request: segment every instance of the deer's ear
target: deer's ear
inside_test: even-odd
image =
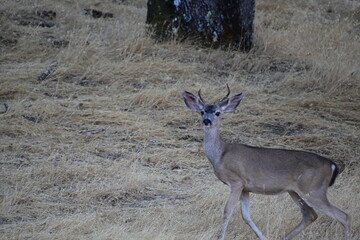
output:
[[[192,110],[199,112],[203,109],[204,106],[202,102],[196,96],[189,92],[185,91],[183,91],[182,94],[184,101],[187,107]]]
[[[227,99],[223,101],[218,104],[222,112],[230,112],[235,110],[239,104],[243,97],[243,94],[241,93],[239,94],[234,96],[229,99]]]

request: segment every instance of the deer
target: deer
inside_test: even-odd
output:
[[[300,209],[302,214],[302,220],[295,228],[286,235],[284,239],[291,239],[317,219],[316,209],[325,215],[334,219],[343,226],[345,240],[350,240],[351,236],[350,223],[350,216],[330,202],[327,197],[327,188],[333,185],[339,172],[338,166],[331,160],[314,153],[296,150],[269,148],[251,146],[239,143],[229,143],[222,140],[220,136],[220,119],[223,113],[235,111],[243,97],[242,93],[229,97],[231,88],[227,85],[228,92],[225,97],[213,104],[207,103],[201,96],[201,88],[198,92],[198,97],[187,91],[182,92],[183,99],[188,108],[201,114],[204,136],[203,146],[205,154],[212,166],[215,174],[218,179],[229,187],[230,193],[225,206],[222,224],[218,236],[218,240],[224,240],[227,227],[236,205],[240,201],[242,217],[244,221],[255,233],[259,239],[266,240],[265,236],[254,223],[250,216],[250,193],[270,195],[274,195],[287,192]]]

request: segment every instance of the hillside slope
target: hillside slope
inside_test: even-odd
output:
[[[215,239],[222,220],[223,208],[228,195],[228,188],[217,180],[202,150],[202,130],[199,116],[185,107],[181,95],[182,90],[197,92],[201,87],[204,98],[214,101],[226,94],[226,82],[231,86],[232,94],[243,92],[245,96],[237,111],[223,116],[222,133],[224,139],[252,145],[311,151],[332,159],[340,165],[343,171],[329,191],[329,199],[353,216],[352,231],[354,240],[360,238],[360,215],[358,210],[360,199],[360,146],[360,3],[356,1],[304,1],[258,0],[256,8],[256,46],[250,53],[232,52],[201,48],[188,42],[180,43],[176,41],[158,43],[145,34],[146,0],[88,1],[30,1],[4,1],[0,7],[0,196],[0,239],[7,239]],[[251,195],[252,218],[269,239],[280,239],[300,221],[302,214],[287,194],[277,196]],[[342,239],[342,227],[333,220],[320,214],[319,219],[299,235],[296,239]],[[228,227],[227,239],[256,239],[255,235],[243,221],[238,207]],[[96,9],[103,13],[94,17],[90,9]]]

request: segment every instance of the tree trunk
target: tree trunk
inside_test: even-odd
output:
[[[253,34],[254,28],[255,0],[148,0],[148,9],[146,23],[151,25],[153,30],[154,36],[161,40],[165,40],[172,37],[183,39],[189,38],[193,40],[198,41],[203,45],[207,46],[227,48],[233,48],[248,51],[252,48],[254,39]]]

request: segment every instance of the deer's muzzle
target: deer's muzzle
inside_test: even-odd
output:
[[[204,125],[209,126],[207,125],[212,125],[212,122],[208,119],[204,119],[203,122]]]

